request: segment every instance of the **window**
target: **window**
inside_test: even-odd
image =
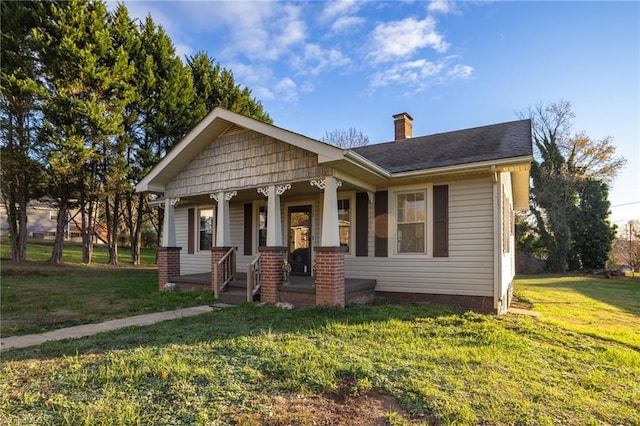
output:
[[[397,195],[397,253],[426,253],[426,218],[427,214],[426,207],[426,191],[418,191],[420,192],[401,193]]]
[[[200,209],[199,213],[198,244],[199,250],[209,250],[213,247],[214,237],[214,208],[208,208],[206,209]]]
[[[263,247],[267,245],[267,206],[259,206],[258,211],[258,247]]]
[[[346,247],[348,253],[350,250],[350,236],[351,220],[350,199],[341,199],[337,201],[338,205],[338,215],[339,229],[340,247]]]
[[[49,213],[49,220],[52,221],[57,222],[58,215],[58,211],[54,210],[50,210]]]

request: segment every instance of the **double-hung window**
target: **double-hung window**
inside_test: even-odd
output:
[[[198,239],[198,246],[200,251],[209,250],[213,247],[214,237],[215,217],[213,208],[199,209]]]
[[[426,239],[427,235],[427,195],[426,190],[399,193],[396,195],[397,217],[396,249],[398,254],[410,253],[423,254],[427,253]]]
[[[340,199],[337,201],[338,205],[338,213],[339,231],[340,247],[346,247],[348,253],[350,250],[350,238],[351,234],[350,230],[351,226],[351,220],[350,199]]]

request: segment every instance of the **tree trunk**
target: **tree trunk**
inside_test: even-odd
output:
[[[94,214],[94,202],[92,201],[81,200],[82,202],[82,211],[81,215],[82,219],[82,241],[83,263],[89,265],[92,259],[93,249],[94,234],[96,230]]]
[[[107,240],[109,255],[108,263],[112,265],[118,265],[118,218],[119,202],[120,198],[119,194],[114,194],[113,199],[113,205],[110,204],[108,195],[106,198],[105,207],[105,214],[107,229]]]
[[[49,262],[56,264],[60,264],[62,261],[63,250],[64,234],[65,228],[67,224],[68,210],[68,204],[67,200],[61,200],[58,210],[58,215],[56,223],[56,230],[53,248],[51,257]]]

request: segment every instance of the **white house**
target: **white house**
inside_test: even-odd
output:
[[[161,194],[165,212],[163,243],[159,253],[159,283],[161,290],[167,282],[189,282],[188,277],[204,277],[219,297],[228,281],[241,281],[236,271],[247,271],[249,300],[259,282],[260,299],[267,302],[290,301],[299,304],[343,305],[352,301],[370,300],[371,295],[392,300],[454,304],[482,311],[506,313],[511,299],[514,270],[514,211],[528,209],[530,164],[532,159],[531,122],[524,120],[412,138],[412,117],[406,113],[394,115],[395,141],[350,149],[343,149],[216,107],[137,185],[137,191]],[[291,270],[291,285],[283,285],[285,260]]]

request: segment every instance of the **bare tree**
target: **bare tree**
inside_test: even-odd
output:
[[[322,141],[340,148],[347,149],[368,145],[369,143],[369,137],[365,135],[361,131],[354,128],[349,128],[348,130],[342,129],[336,129],[332,131],[327,131],[322,138]]]

